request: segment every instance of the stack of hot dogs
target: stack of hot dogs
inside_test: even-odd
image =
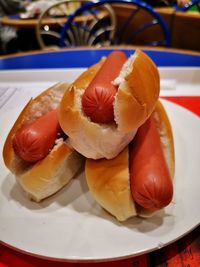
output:
[[[39,201],[55,193],[68,183],[71,178],[75,176],[83,164],[85,164],[85,175],[90,192],[98,203],[121,222],[133,216],[148,216],[165,207],[173,200],[174,153],[174,148],[172,130],[169,120],[164,108],[159,100],[160,83],[158,70],[156,66],[148,56],[139,49],[134,54],[128,58],[122,51],[114,51],[89,68],[70,85],[60,83],[50,88],[28,103],[20,115],[9,133],[4,145],[3,154],[5,164],[16,177],[21,186],[33,200]]]

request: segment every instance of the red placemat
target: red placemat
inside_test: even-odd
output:
[[[0,267],[52,267],[50,266],[57,267],[90,267],[94,266],[99,267],[118,267],[122,266],[127,267],[170,267],[196,267],[200,266],[200,226],[192,232],[178,241],[164,248],[151,253],[147,255],[144,255],[129,259],[111,262],[99,263],[67,263],[51,261],[42,259],[32,256],[24,254],[6,247],[6,246],[0,244]],[[200,96],[190,96],[192,97],[184,96],[180,96],[176,97],[161,97],[171,101],[184,107],[188,109],[199,116],[200,116]]]
[[[161,97],[172,102],[180,105],[188,109],[199,116],[200,116],[200,96],[179,96],[173,97],[175,96],[171,96],[167,97]]]
[[[148,257],[145,255],[139,256],[134,258],[117,261],[113,262],[95,263],[68,263],[46,260],[28,255],[26,255],[6,247],[2,245],[0,245],[0,267],[94,267],[92,266],[99,267],[122,267],[120,266],[127,267],[147,267],[148,265]]]
[[[199,226],[189,234],[175,242],[171,244],[166,247],[151,253],[148,256],[149,263],[148,267],[199,267],[200,265],[200,226]]]

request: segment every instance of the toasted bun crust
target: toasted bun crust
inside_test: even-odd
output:
[[[175,155],[174,144],[173,133],[171,125],[167,114],[165,109],[163,105],[160,101],[157,101],[155,109],[153,113],[155,119],[157,123],[157,126],[159,130],[161,141],[164,152],[165,158],[167,162],[168,167],[172,178],[174,177],[175,167]]]
[[[57,140],[56,144],[49,154],[43,159],[34,164],[28,163],[20,159],[15,153],[12,144],[13,138],[18,129],[28,122],[30,122],[53,109],[57,108],[63,94],[68,89],[68,85],[64,83],[59,83],[45,91],[34,99],[31,99],[22,111],[9,133],[5,142],[3,150],[3,156],[4,162],[8,169],[15,175],[17,180],[30,198],[38,202],[47,197],[53,194],[63,187],[75,174],[81,166],[81,156],[65,141],[61,140]]]
[[[87,70],[71,85],[70,89],[66,91],[61,101],[59,112],[59,122],[64,132],[69,136],[69,140],[72,146],[81,154],[88,158],[97,159],[104,158],[111,159],[120,153],[133,138],[135,136],[137,129],[151,114],[158,98],[160,86],[159,81],[159,76],[157,68],[150,58],[138,49],[133,56],[128,60],[119,76],[113,83],[120,85],[118,91],[115,97],[114,108],[115,122],[108,124],[100,124],[92,122],[82,111],[81,100],[84,91],[90,83],[102,65],[105,59],[103,59],[98,63]]]
[[[142,208],[138,210],[138,207],[135,205],[131,195],[130,187],[129,168],[129,156],[128,147],[126,147],[118,156],[111,160],[104,159],[98,160],[86,159],[85,171],[87,183],[90,191],[97,202],[106,210],[114,216],[120,221],[124,221],[129,218],[133,216],[138,215],[144,217],[148,217],[152,215],[152,213]],[[167,162],[169,168],[171,173],[172,179],[174,175],[174,149],[173,136],[171,126],[163,105],[158,101],[154,111],[154,115],[156,120],[160,135],[162,145]]]
[[[104,159],[95,160],[91,159],[86,159],[85,172],[87,183],[90,191],[97,202],[106,210],[114,216],[120,221],[124,221],[128,218],[136,215],[136,211],[134,203],[132,200],[130,188],[129,169],[128,165],[129,157],[128,147],[126,147],[118,156],[110,160]]]
[[[152,60],[144,53],[140,50],[136,50],[135,54],[131,56],[125,65],[115,83],[120,85],[117,93],[114,105],[115,114],[115,118],[118,125],[118,129],[123,132],[129,132],[138,127],[142,125],[151,114],[154,109],[159,96],[160,88],[160,79],[158,71],[156,66]]]

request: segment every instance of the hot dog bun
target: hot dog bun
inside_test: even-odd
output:
[[[120,221],[124,221],[133,216],[140,215],[138,216],[146,217],[151,216],[153,212],[138,206],[134,201],[131,193],[130,186],[130,168],[129,164],[130,162],[128,145],[118,156],[110,160],[104,159],[94,160],[90,159],[86,159],[85,172],[87,183],[90,191],[96,201],[106,210]],[[174,177],[174,149],[173,136],[171,126],[166,112],[163,106],[160,101],[158,101],[155,108],[153,115],[156,121],[157,127],[160,135],[161,141],[162,146],[169,170],[172,178]],[[133,142],[134,145],[134,139]]]
[[[15,175],[17,180],[30,198],[38,202],[60,190],[65,185],[66,185],[79,169],[81,165],[82,158],[67,142],[62,139],[56,140],[56,143],[51,151],[45,158],[34,163],[30,163],[23,160],[17,156],[13,148],[13,139],[17,131],[24,125],[31,122],[52,110],[57,108],[63,94],[68,89],[68,85],[64,83],[59,83],[46,90],[34,99],[31,99],[22,111],[9,133],[5,142],[3,150],[3,157],[5,164],[10,171]]]
[[[105,158],[109,159],[113,158],[120,153],[133,138],[135,135],[138,127],[149,117],[153,110],[159,95],[160,85],[158,70],[156,66],[146,54],[139,50],[137,50],[134,55],[129,58],[122,69],[118,77],[113,81],[115,85],[119,85],[118,91],[115,96],[114,107],[114,122],[107,124],[94,123],[82,112],[81,99],[85,90],[103,64],[105,59],[103,59],[98,63],[87,70],[71,85],[70,89],[66,91],[61,101],[59,112],[59,122],[64,132],[69,136],[69,140],[72,146],[81,154],[88,158],[96,159]]]
[[[124,221],[128,218],[136,215],[136,208],[131,196],[130,183],[129,171],[129,167],[128,163],[129,159],[128,147],[126,147],[119,155],[114,158],[109,160],[105,159],[100,159],[96,160],[90,159],[86,159],[85,174],[89,190],[93,196],[96,201],[106,210],[120,221]]]

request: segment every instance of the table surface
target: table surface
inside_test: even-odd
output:
[[[13,70],[34,69],[52,69],[75,68],[86,67],[98,61],[103,55],[107,55],[112,49],[120,49],[124,51],[129,55],[134,52],[134,48],[129,48],[115,47],[117,48],[103,49],[74,49],[57,51],[43,52],[37,52],[0,58],[0,69],[2,72],[9,73],[11,78]],[[113,262],[95,263],[85,263],[84,266],[109,266],[113,267],[118,266],[136,266],[140,267],[155,266],[167,266],[171,267],[180,266],[200,266],[200,227],[198,227],[191,232],[177,241],[159,250],[133,258]],[[152,58],[159,67],[170,67],[175,68],[179,67],[188,68],[200,68],[200,55],[194,53],[173,51],[157,50],[144,48],[145,52]],[[7,247],[5,244],[0,244],[0,267],[22,266],[64,266],[73,267],[82,266],[82,263],[69,263],[55,262],[35,257],[30,255],[26,255],[20,252]],[[165,96],[164,98],[180,105],[190,110],[194,113],[200,116],[200,92],[198,95],[176,96]]]
[[[0,19],[2,25],[15,27],[18,28],[33,28],[37,25],[38,21],[38,18],[34,18],[24,19],[20,18],[20,16],[18,15],[15,15],[11,16],[5,16],[1,18]],[[64,17],[60,18],[47,18],[42,21],[42,24],[52,25],[59,24],[57,25],[63,24],[66,20],[66,18]]]
[[[21,18],[19,13],[15,15],[7,16],[0,18],[1,23],[4,25],[11,26],[19,28],[31,28],[35,27],[38,21],[38,19],[36,18]],[[43,20],[43,24],[50,24],[48,25],[64,23],[66,19],[65,17],[60,17],[55,18],[47,18]],[[155,8],[155,9],[158,13],[162,15],[165,15],[170,14],[168,15],[174,14],[175,11],[173,7],[158,7],[160,8]],[[199,18],[199,13],[198,11],[194,12],[182,12],[176,11],[176,16],[189,18],[187,17],[195,18]],[[82,20],[84,18],[78,18],[78,20]]]
[[[38,24],[39,18],[20,18],[20,15],[13,15],[9,16],[5,16],[1,18],[0,19],[1,24],[6,26],[10,26],[18,28],[36,28],[34,27]],[[59,16],[57,17],[45,17],[40,21],[41,25],[47,25],[52,26],[59,25],[59,26],[64,24],[66,20],[66,16]],[[77,22],[79,22],[87,20],[91,20],[92,16],[87,14],[83,16],[77,16],[76,21]],[[101,15],[103,16],[107,13],[103,12],[102,13]]]
[[[64,49],[54,50],[48,50],[38,51],[26,53],[4,56],[0,57],[0,70],[8,70],[31,69],[36,69],[69,68],[82,68],[88,67],[96,62],[101,59],[102,56],[108,55],[111,51],[116,49],[124,51],[128,56],[132,54],[136,47],[130,46],[122,47],[124,46],[113,46],[109,48],[102,48],[98,49],[85,47],[85,48]],[[158,67],[200,67],[200,53],[196,52],[184,51],[164,48],[160,49],[156,49],[144,47],[139,47],[151,57]]]

